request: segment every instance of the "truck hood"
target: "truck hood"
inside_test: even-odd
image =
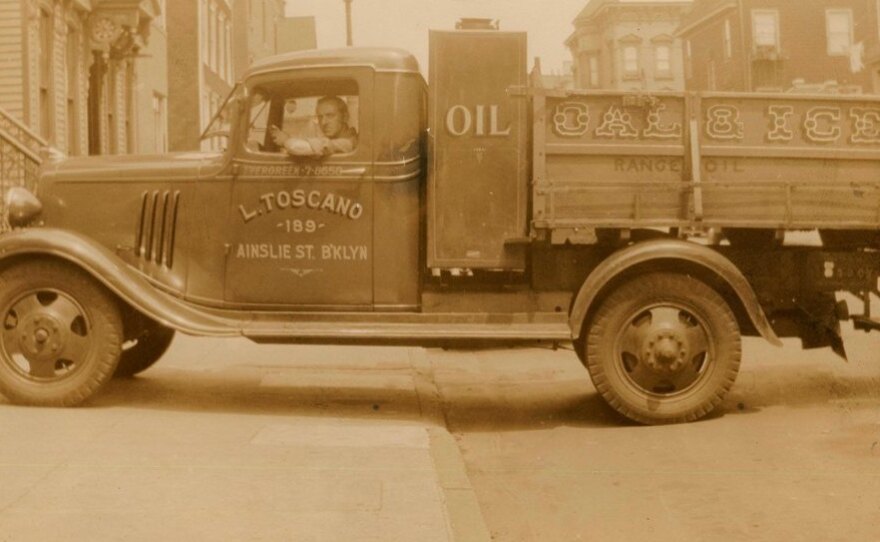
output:
[[[159,180],[168,181],[194,179],[206,173],[205,169],[215,171],[223,166],[224,160],[223,154],[214,152],[180,152],[158,155],[108,155],[70,158],[46,164],[42,171],[41,180],[56,183],[60,182],[133,181],[146,181]]]

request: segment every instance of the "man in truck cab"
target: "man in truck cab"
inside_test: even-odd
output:
[[[357,148],[358,136],[357,131],[349,125],[349,113],[347,104],[343,99],[337,96],[324,96],[318,100],[316,110],[316,118],[322,134],[320,137],[300,137],[292,136],[277,126],[270,126],[271,136],[276,145],[284,149],[293,156],[302,157],[322,157],[334,154],[345,154],[353,151]]]

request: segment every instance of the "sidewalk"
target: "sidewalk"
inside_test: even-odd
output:
[[[66,410],[21,408],[0,404],[0,541],[90,540],[318,540],[435,541],[490,540],[455,442],[446,430],[428,362],[420,349],[398,348],[255,346],[246,341],[208,341],[179,337],[165,359],[138,379],[113,383],[89,408]]]

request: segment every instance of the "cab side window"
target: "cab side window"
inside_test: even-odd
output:
[[[358,134],[360,110],[357,82],[349,80],[333,81],[322,80],[318,81],[300,81],[261,85],[251,89],[249,104],[249,123],[245,145],[247,151],[254,154],[285,155],[308,158],[323,158],[333,155],[343,155],[355,152],[358,146]]]

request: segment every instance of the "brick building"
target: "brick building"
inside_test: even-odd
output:
[[[571,52],[574,63],[575,85],[580,88],[596,88],[622,90],[681,90],[685,86],[682,59],[682,41],[674,34],[691,4],[689,0],[648,1],[628,0],[590,0],[574,21],[575,30],[565,42]]]
[[[169,42],[175,44],[168,52],[168,77],[169,81],[168,112],[174,127],[169,136],[170,150],[218,149],[224,144],[220,138],[199,143],[199,137],[232,88],[235,82],[253,61],[275,53],[277,49],[277,26],[284,13],[284,0],[175,0],[168,3],[167,24]]]
[[[843,92],[872,92],[876,89],[877,69],[880,56],[878,46],[878,0],[705,0],[695,0],[693,9],[685,18],[676,34],[684,40],[686,88],[690,90]]]
[[[30,131],[24,139],[35,141],[39,138],[70,155],[134,152],[138,151],[138,126],[153,119],[139,119],[140,90],[154,87],[151,81],[139,87],[139,57],[148,51],[151,32],[162,11],[161,1],[156,0],[0,0],[0,109],[4,124],[20,126]],[[4,145],[16,146],[11,137],[4,140]]]

